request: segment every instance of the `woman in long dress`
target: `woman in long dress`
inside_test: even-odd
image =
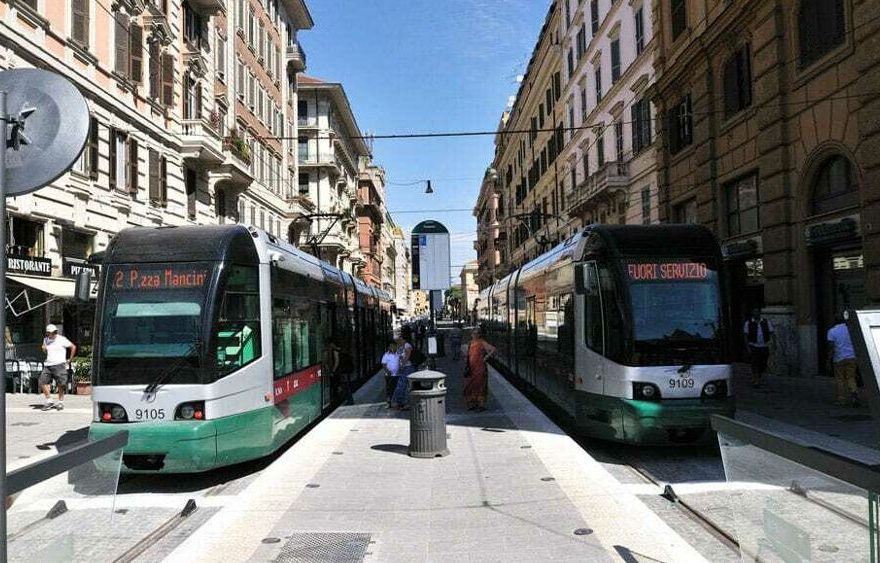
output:
[[[488,393],[488,370],[486,360],[496,351],[495,347],[483,339],[480,330],[477,326],[472,332],[472,337],[468,348],[466,361],[468,362],[468,377],[464,389],[464,397],[469,410],[484,411]]]

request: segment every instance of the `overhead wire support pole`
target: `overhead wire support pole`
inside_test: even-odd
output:
[[[0,328],[3,332],[4,343],[0,350],[0,381],[4,385],[0,395],[0,432],[3,436],[0,440],[0,462],[3,468],[0,474],[0,493],[4,504],[0,513],[0,562],[7,562],[7,492],[6,469],[6,403],[5,399],[6,325],[6,261],[5,256],[0,262],[0,294],[3,298],[3,302],[0,308]],[[0,153],[0,248],[6,248],[6,155],[8,146],[7,135],[8,128],[7,97],[7,92],[0,90],[0,126],[2,133],[2,153]]]

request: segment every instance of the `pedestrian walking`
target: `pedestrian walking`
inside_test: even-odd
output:
[[[350,378],[354,368],[350,352],[341,346],[338,338],[330,338],[328,347],[331,364],[331,372],[334,380],[338,395],[343,399],[346,405],[352,405],[354,404]]]
[[[837,394],[835,406],[859,406],[857,383],[857,366],[855,353],[851,338],[842,313],[836,313],[835,318],[835,324],[827,332],[826,339],[831,348],[830,358],[832,363],[833,372],[836,382]]]
[[[398,381],[400,365],[400,357],[397,352],[398,346],[396,342],[393,341],[388,344],[387,350],[382,357],[381,362],[385,371],[385,385],[387,408],[391,408],[394,394]]]
[[[472,332],[472,337],[468,348],[466,360],[467,378],[464,389],[464,398],[469,410],[484,411],[488,393],[488,369],[486,361],[497,350],[494,346],[484,340],[480,328],[476,326]]]
[[[39,378],[39,382],[45,398],[45,403],[41,410],[47,411],[54,407],[58,410],[63,410],[63,403],[65,391],[68,380],[68,370],[70,363],[76,354],[76,345],[62,335],[59,335],[57,326],[49,323],[46,327],[46,334],[42,346],[42,350],[46,355],[43,369]],[[58,403],[54,405],[51,398],[51,383],[53,379],[57,384]],[[68,349],[70,353],[68,358]]]
[[[413,351],[413,344],[409,342],[405,336],[408,332],[402,330],[397,340],[397,352],[399,356],[399,368],[396,387],[392,398],[393,408],[397,408],[404,410],[408,410],[408,376],[415,372],[415,367],[412,363],[411,358]]]
[[[749,319],[745,322],[743,330],[746,343],[751,363],[752,381],[752,387],[756,388],[761,386],[763,376],[766,371],[769,357],[769,349],[774,337],[773,326],[767,318],[762,317],[760,309],[754,309]]]

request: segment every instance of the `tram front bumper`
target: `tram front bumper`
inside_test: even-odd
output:
[[[89,440],[96,441],[124,430],[129,432],[128,445],[124,447],[121,471],[125,473],[187,473],[207,471],[215,467],[217,459],[217,436],[216,425],[211,421],[170,421],[164,422],[119,423],[115,424],[94,422],[90,425]],[[100,469],[115,471],[117,463],[107,456],[95,461]]]
[[[735,409],[733,397],[718,400],[686,399],[664,400],[656,402],[625,399],[621,401],[621,428],[624,441],[645,444],[697,444],[708,443],[714,439],[714,434],[711,430],[710,417],[715,414],[733,416]]]

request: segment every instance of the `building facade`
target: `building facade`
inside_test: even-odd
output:
[[[565,138],[559,161],[564,164],[565,206],[576,227],[595,223],[646,224],[657,223],[658,184],[654,124],[654,112],[648,93],[654,81],[654,61],[656,49],[651,25],[653,4],[649,1],[593,0],[558,0],[562,4],[559,26],[563,63],[564,86],[562,96],[564,102]]]
[[[484,287],[549,249],[567,230],[563,185],[565,169],[558,160],[563,143],[562,80],[560,69],[559,23],[560,17],[559,2],[554,2],[550,7],[527,69],[511,108],[502,115],[495,138],[495,153],[493,161],[483,181],[474,212],[478,226],[475,248],[478,256],[480,286]]]
[[[777,346],[771,358],[770,371],[782,375],[809,375],[824,371],[828,352],[824,338],[836,311],[880,302],[880,130],[880,52],[875,46],[880,28],[878,0],[676,1],[664,3],[653,24],[658,37],[656,105],[664,120],[660,170],[661,184],[659,213],[661,221],[694,222],[710,226],[722,242],[734,300],[734,332],[750,307],[761,307],[776,326]]]
[[[395,226],[392,230],[392,245],[395,251],[396,258],[394,272],[394,281],[395,289],[393,294],[395,299],[397,314],[399,318],[408,318],[413,315],[411,257],[409,238],[402,228]]]
[[[460,273],[460,285],[462,289],[462,294],[460,318],[469,323],[476,323],[476,310],[478,303],[480,289],[477,280],[479,274],[478,261],[471,261],[464,265]]]
[[[357,274],[359,266],[367,263],[361,249],[356,210],[361,161],[370,159],[370,150],[361,133],[342,85],[323,81],[309,76],[300,76],[298,83],[298,127],[297,150],[299,167],[297,191],[302,201],[309,201],[308,207],[294,218],[290,236],[291,242],[299,244],[307,251],[319,253],[320,258],[350,273]]]
[[[356,211],[360,254],[364,258],[359,270],[360,277],[369,285],[384,289],[383,284],[384,273],[383,268],[386,258],[386,241],[383,236],[386,215],[385,202],[385,171],[366,159],[361,159],[360,169],[358,179]]]
[[[162,0],[119,0],[112,5],[84,0],[0,0],[0,68],[47,67],[71,80],[85,96],[92,116],[86,148],[70,172],[33,194],[8,199],[8,339],[20,357],[38,357],[44,325],[50,321],[62,326],[65,333],[81,345],[90,343],[93,306],[72,304],[73,275],[82,268],[97,269],[84,263],[88,256],[105,248],[111,237],[125,227],[214,223],[235,220],[251,222],[277,234],[283,232],[287,211],[283,170],[290,165],[275,137],[284,135],[282,112],[290,110],[291,83],[305,60],[296,44],[296,31],[313,25],[302,0]],[[242,59],[254,76],[243,96],[234,61]],[[257,91],[258,79],[263,102],[249,106]],[[255,148],[258,137],[267,147]]]

